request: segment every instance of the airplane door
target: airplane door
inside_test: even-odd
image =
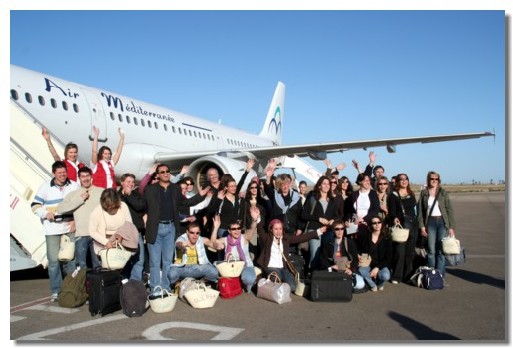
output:
[[[91,116],[91,125],[89,138],[92,142],[93,138],[93,126],[96,126],[100,131],[98,139],[98,142],[105,143],[107,140],[107,125],[106,116],[102,105],[96,94],[92,91],[88,89],[82,89],[83,92],[86,98]]]

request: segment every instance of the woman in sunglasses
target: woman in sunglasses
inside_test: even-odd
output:
[[[371,219],[371,227],[369,233],[363,234],[360,241],[359,250],[363,253],[368,253],[371,257],[371,262],[369,266],[358,268],[359,272],[363,277],[371,289],[372,291],[383,290],[384,288],[384,283],[390,279],[390,273],[389,266],[392,260],[393,255],[392,240],[386,235],[383,220],[380,216],[376,216]],[[378,181],[382,179],[382,176]]]
[[[388,204],[389,212],[389,220],[391,225],[399,224],[404,228],[409,229],[409,235],[407,241],[400,243],[394,242],[394,258],[391,267],[393,268],[392,283],[397,284],[402,281],[408,282],[413,272],[413,260],[415,256],[415,248],[418,236],[418,229],[416,207],[416,200],[415,195],[410,186],[409,178],[406,174],[401,173],[397,175],[397,180],[393,191],[389,198]]]
[[[260,211],[256,206],[252,206],[249,210],[250,210],[251,223],[250,228],[246,230],[244,234],[242,234],[241,223],[237,221],[229,224],[228,231],[228,236],[215,240],[215,249],[220,250],[224,250],[225,260],[226,262],[230,253],[236,261],[244,261],[245,265],[241,275],[241,280],[245,290],[249,293],[256,280],[256,275],[255,270],[249,251],[249,244],[254,234],[256,234],[257,223],[260,216]],[[217,223],[215,220],[214,225]]]
[[[376,181],[375,186],[375,190],[378,196],[379,201],[380,205],[380,209],[378,215],[381,219],[383,223],[384,227],[388,227],[388,195],[389,197],[388,190],[389,184],[387,176],[380,176]]]
[[[447,192],[440,185],[441,181],[440,174],[434,171],[429,171],[426,178],[427,188],[422,190],[419,199],[419,213],[418,220],[421,236],[427,237],[428,243],[428,266],[435,268],[444,276],[445,274],[445,257],[442,250],[442,244],[441,240],[448,235],[452,237],[455,235],[455,223],[451,201]]]
[[[361,275],[357,274],[358,268],[358,252],[356,243],[345,236],[345,223],[341,220],[335,220],[332,225],[332,229],[334,233],[334,239],[322,243],[320,255],[320,270],[327,270],[331,272],[342,272],[353,277],[353,288],[356,290],[361,290],[365,285],[364,280]]]

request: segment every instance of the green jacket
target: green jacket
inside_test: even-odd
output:
[[[437,200],[445,225],[446,229],[455,229],[455,223],[453,211],[449,195],[441,186],[439,192],[438,200]],[[420,197],[418,203],[418,218],[419,228],[426,227],[427,223],[428,213],[429,215],[428,206],[429,193],[428,189],[423,189],[420,194]]]

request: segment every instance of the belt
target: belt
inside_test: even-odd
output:
[[[443,216],[430,216],[430,218],[438,220],[443,219]]]
[[[168,220],[160,221],[159,219],[159,224],[170,224],[175,220]]]

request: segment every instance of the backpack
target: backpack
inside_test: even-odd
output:
[[[88,299],[88,295],[86,289],[86,269],[79,269],[81,270],[75,271],[71,274],[66,275],[62,283],[61,290],[59,291],[58,300],[59,306],[63,307],[72,308],[78,307],[84,304]]]
[[[120,303],[124,314],[129,317],[140,317],[145,313],[149,306],[147,300],[147,295],[146,288],[143,282],[138,280],[131,279],[123,282],[120,291]]]
[[[429,290],[442,289],[444,284],[443,277],[439,270],[430,267],[424,266],[420,266],[410,280],[419,287],[424,288]]]

